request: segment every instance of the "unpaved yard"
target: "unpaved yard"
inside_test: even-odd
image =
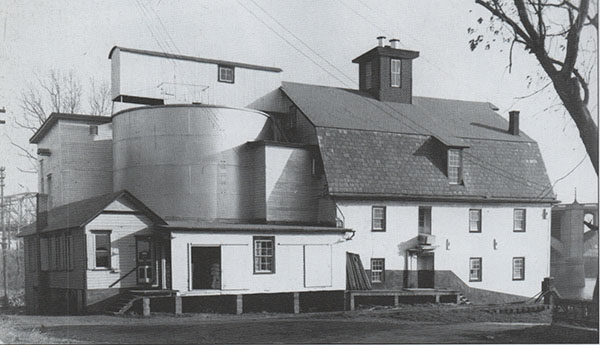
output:
[[[407,306],[399,309],[369,310],[350,312],[303,314],[298,315],[282,314],[247,314],[239,316],[233,315],[191,314],[176,317],[172,315],[154,315],[150,318],[116,317],[99,315],[81,316],[26,316],[20,315],[2,316],[3,320],[7,320],[15,327],[22,329],[37,329],[41,335],[59,339],[70,339],[75,342],[108,343],[327,343],[554,343],[562,342],[573,343],[598,343],[598,332],[573,331],[549,326],[549,311],[525,314],[493,314],[474,308],[459,308],[428,306]]]

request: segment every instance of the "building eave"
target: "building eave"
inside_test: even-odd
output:
[[[111,59],[114,52],[117,48],[121,51],[141,55],[152,56],[180,60],[197,62],[202,63],[206,63],[229,66],[248,69],[279,73],[283,70],[280,68],[235,62],[223,60],[202,58],[177,54],[162,52],[150,51],[146,50],[114,46],[109,53],[108,58]]]
[[[40,142],[44,137],[59,120],[64,120],[82,122],[88,122],[100,124],[110,123],[112,121],[110,116],[106,116],[75,114],[55,113],[51,113],[44,123],[43,123],[29,140],[30,144],[36,144]]]
[[[359,193],[337,192],[330,192],[329,195],[339,200],[379,200],[402,201],[420,201],[443,202],[463,202],[486,203],[516,203],[539,204],[549,205],[558,203],[561,201],[554,199],[522,198],[474,196],[453,196],[431,195],[388,194],[382,193]]]

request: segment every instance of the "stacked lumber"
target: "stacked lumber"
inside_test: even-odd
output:
[[[347,261],[346,265],[347,281],[347,290],[371,290],[372,288],[370,280],[364,268],[359,255],[354,253],[347,252]]]

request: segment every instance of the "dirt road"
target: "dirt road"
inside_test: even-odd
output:
[[[548,320],[547,316],[536,314],[528,318],[535,322],[521,322],[528,317],[520,316],[511,317],[520,322],[508,322],[504,316],[500,322],[495,321],[479,322],[456,316],[461,314],[450,310],[438,310],[439,318],[434,318],[430,308],[428,313],[418,309],[409,309],[403,312],[358,312],[287,315],[283,314],[223,315],[190,314],[178,317],[170,315],[155,315],[149,318],[117,317],[99,315],[83,316],[10,316],[11,322],[23,328],[38,328],[44,335],[80,342],[107,343],[138,343],[142,344],[163,343],[516,343],[598,343],[598,333],[567,330],[549,326],[544,320]],[[469,315],[475,315],[477,311],[469,311]],[[418,320],[424,317],[428,320]]]

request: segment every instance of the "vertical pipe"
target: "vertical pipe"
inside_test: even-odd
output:
[[[5,171],[5,167],[0,167],[0,224],[2,227],[2,250],[3,282],[3,288],[4,292],[3,303],[6,307],[8,304],[7,284],[6,269],[6,231],[4,219],[4,187]]]

